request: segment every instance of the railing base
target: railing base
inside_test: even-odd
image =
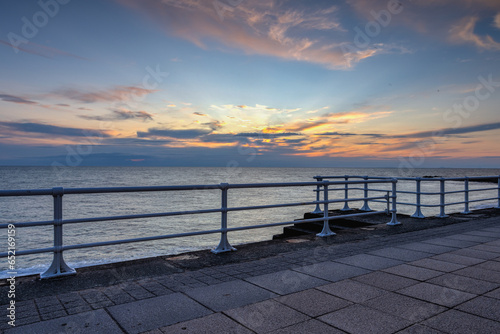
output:
[[[324,212],[320,209],[318,208],[316,209],[315,210],[310,213],[312,214],[320,214]]]
[[[445,214],[444,214],[440,214],[435,217],[440,218],[446,218],[450,216]]]
[[[347,201],[344,205],[344,207],[340,210],[343,211],[351,211],[354,209],[352,209],[348,206]]]
[[[400,225],[401,225],[401,221],[400,223],[397,219],[397,216],[394,214],[393,213],[391,221],[385,225],[393,226]]]
[[[231,246],[228,241],[226,236],[223,236],[219,244],[216,248],[211,250],[212,253],[217,254],[225,252],[236,251],[237,249]]]
[[[325,237],[332,236],[336,235],[336,233],[330,230],[329,226],[327,229],[323,228],[323,231],[320,233],[316,234],[316,236],[321,237]]]
[[[70,267],[65,263],[63,257],[62,259],[62,254],[58,255],[56,254],[51,265],[45,272],[40,274],[40,279],[45,279],[61,277],[65,276],[74,275],[76,274],[76,270]]]
[[[467,210],[466,211],[462,211],[461,214],[469,214],[473,211]]]
[[[417,218],[421,219],[425,218],[425,217],[421,211],[420,209],[417,209],[413,215],[410,216],[413,218]]]
[[[358,210],[363,211],[364,211],[368,212],[373,211],[369,206],[367,203],[365,204]]]

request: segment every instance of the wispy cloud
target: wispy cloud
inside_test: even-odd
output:
[[[224,47],[239,50],[249,54],[272,56],[285,59],[315,63],[331,69],[343,69],[354,65],[358,62],[381,52],[380,48],[352,51],[342,49],[342,45],[351,41],[341,23],[338,8],[334,6],[312,5],[310,4],[292,7],[286,2],[274,0],[262,0],[240,3],[237,8],[227,12],[222,22],[211,1],[194,1],[180,2],[176,0],[146,0],[139,3],[133,0],[116,0],[122,4],[132,8],[136,11],[144,12],[149,17],[160,24],[168,34],[174,34],[191,42],[204,49]]]
[[[18,46],[13,45],[9,42],[0,39],[0,44],[3,44],[12,48],[15,50],[19,50],[31,54],[36,55],[47,58],[54,58],[62,56],[65,57],[70,57],[83,60],[88,60],[88,59],[60,50],[55,48],[42,45],[31,42],[31,41],[26,44],[21,44]]]
[[[86,103],[105,102],[113,102],[128,101],[134,98],[134,97],[139,98],[152,93],[157,92],[157,90],[142,88],[143,87],[127,86],[117,86],[117,87],[96,91],[87,92],[75,89],[61,89],[53,92],[54,95],[77,101]]]
[[[392,137],[396,138],[418,138],[439,137],[443,137],[453,135],[457,135],[470,133],[496,130],[500,129],[500,122],[496,123],[492,123],[480,124],[471,126],[455,128],[447,128],[431,131],[426,131],[395,136]]]
[[[89,129],[80,128],[64,127],[39,123],[31,122],[0,122],[0,126],[7,130],[22,132],[27,133],[35,133],[56,136],[81,137],[111,137],[105,131]]]
[[[153,115],[147,112],[143,111],[116,110],[112,110],[112,113],[107,115],[101,116],[79,115],[78,117],[88,120],[109,121],[129,120],[134,119],[139,119],[143,121],[153,121]]]
[[[500,11],[499,14],[498,12],[494,18],[494,22],[493,23],[494,27],[498,28],[499,30],[500,28]]]
[[[8,102],[16,103],[21,104],[37,104],[37,102],[32,101],[22,97],[6,94],[0,94],[0,100]]]
[[[144,132],[139,130],[136,135],[140,138],[151,137],[167,137],[181,139],[190,139],[197,138],[204,135],[208,134],[212,132],[212,130],[202,129],[169,129],[155,128],[151,128]]]
[[[450,32],[450,36],[451,40],[460,43],[469,43],[474,45],[480,49],[491,50],[500,50],[500,43],[496,41],[489,35],[481,36],[475,33],[474,29],[478,20],[478,16],[472,16],[464,19],[460,22],[451,28]]]

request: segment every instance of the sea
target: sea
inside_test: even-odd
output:
[[[420,177],[425,176],[452,177],[500,175],[500,169],[415,169],[402,171],[396,168],[311,168],[169,167],[0,167],[0,190],[27,189],[44,189],[56,187],[77,188],[182,185],[210,185],[224,183],[239,183],[310,182],[317,175],[339,176],[348,175],[396,177]],[[203,189],[195,191],[153,192],[70,195],[63,195],[63,218],[66,219],[221,208],[220,190]],[[64,225],[64,245],[68,245],[206,230],[220,228],[221,218],[220,212],[195,215],[70,224]],[[220,238],[218,234],[205,235],[64,251],[64,259],[72,267],[77,268],[94,265],[156,256],[178,254],[198,250],[209,250],[217,246]],[[228,206],[233,207],[315,201],[315,186],[282,188],[234,189],[228,190]],[[0,197],[0,223],[53,220],[53,200],[51,196],[30,196],[26,197]],[[290,221],[302,218],[305,212],[314,211],[314,205],[233,212],[228,212],[228,227],[233,227]],[[16,251],[53,247],[53,226],[48,226],[16,228]],[[52,253],[16,256],[15,270],[18,276],[40,273],[46,270],[52,261]],[[282,226],[231,232],[227,235],[230,242],[236,249],[239,244],[268,240],[282,232]],[[471,199],[498,196],[498,192],[493,190],[488,192],[471,192]],[[424,182],[421,191],[433,192],[439,191],[439,182]],[[398,190],[415,191],[415,182],[399,181]],[[463,190],[463,182],[446,182],[446,191]],[[1,229],[0,246],[3,252],[7,252],[7,229]],[[471,210],[495,206],[497,201],[486,201],[471,205]],[[446,202],[462,202],[464,194],[447,194]],[[421,202],[425,204],[439,204],[439,196],[425,196]],[[7,258],[1,258],[0,277],[7,277]],[[415,203],[415,195],[401,194],[397,201]],[[411,214],[415,211],[415,207],[399,205],[397,212]],[[471,182],[470,189],[478,189],[496,186],[491,184]],[[341,189],[330,192],[330,199],[341,199],[345,193]],[[424,215],[429,216],[438,214],[439,208],[422,208]],[[447,213],[463,211],[463,205],[447,206]],[[387,206],[382,203],[371,203],[371,209],[382,210]],[[350,197],[362,196],[362,191],[350,190]],[[350,207],[357,208],[362,207],[362,202],[351,202]],[[390,189],[390,185],[377,185],[378,189]],[[330,205],[332,209],[341,208],[343,204]],[[381,193],[369,193],[374,197]]]

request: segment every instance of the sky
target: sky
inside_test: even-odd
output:
[[[216,166],[309,167],[392,167],[409,168],[432,167],[500,167],[500,116],[500,0],[345,0],[341,1],[253,0],[25,0],[0,3],[0,165],[89,166]]]

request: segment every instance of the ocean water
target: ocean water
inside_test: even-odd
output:
[[[77,188],[133,186],[188,185],[202,185],[226,183],[300,182],[314,181],[313,175],[338,175],[401,176],[399,169],[383,168],[190,168],[166,167],[80,167],[56,169],[49,167],[0,167],[0,189],[42,189],[56,187]],[[220,190],[109,194],[63,195],[63,219],[220,208]],[[74,224],[64,225],[64,245],[170,234],[220,228],[220,213]],[[85,266],[161,255],[176,254],[188,251],[214,248],[218,244],[219,234],[207,235],[65,251],[64,256],[67,263],[76,268]],[[314,187],[293,187],[289,188],[230,189],[228,193],[228,205],[232,207],[310,201],[315,200]],[[29,197],[0,197],[1,208],[0,223],[53,220],[53,201],[51,196],[33,196]],[[314,210],[314,205],[296,207],[232,212],[228,213],[228,227],[235,227],[301,219],[304,213]],[[51,247],[53,243],[53,226],[16,228],[16,250]],[[414,177],[428,175],[450,177],[500,175],[500,169],[414,169],[412,173],[403,175]],[[23,275],[43,272],[51,264],[52,254],[35,254],[16,257],[16,269],[19,275]],[[269,228],[234,232],[229,233],[229,242],[233,245],[271,239],[274,234],[281,233],[282,227]],[[439,191],[439,182],[427,182],[422,184],[422,191]],[[415,183],[400,181],[397,189],[415,191]],[[463,182],[446,182],[447,190],[463,189]],[[2,229],[0,237],[0,249],[6,249],[7,229]],[[485,193],[471,193],[471,200],[480,196],[497,197],[496,190]],[[426,196],[421,202],[428,204],[438,204],[439,196]],[[463,194],[456,194],[447,196],[447,202],[463,201]],[[438,214],[438,208],[422,208],[423,213],[427,216]],[[3,257],[0,268],[0,277],[6,276],[7,260]],[[415,202],[415,195],[400,195],[398,201]],[[495,200],[472,205],[471,208],[495,206]],[[398,212],[412,214],[415,207],[399,206]],[[471,183],[470,188],[475,189],[496,186],[483,183]],[[463,205],[447,207],[447,213],[463,211]],[[343,198],[343,191],[330,192],[330,199]],[[379,210],[386,208],[382,203],[372,203],[371,208]],[[352,190],[349,196],[360,197],[363,192]],[[350,203],[351,208],[359,208],[363,203]],[[379,185],[378,189],[389,189],[391,185]],[[331,208],[342,208],[340,203]]]

